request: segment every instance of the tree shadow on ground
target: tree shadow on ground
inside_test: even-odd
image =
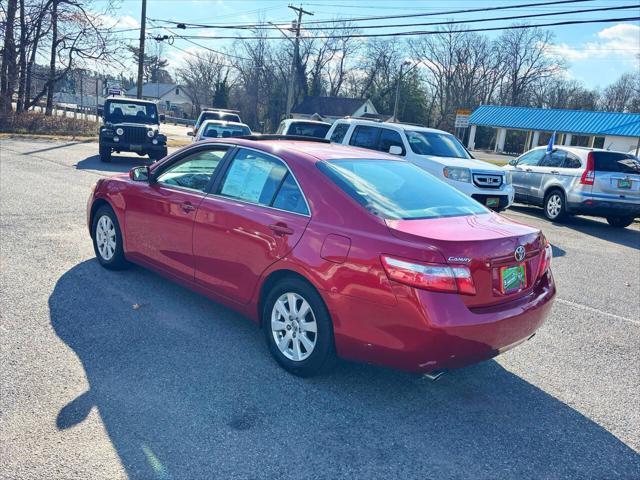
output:
[[[281,370],[269,356],[260,331],[250,322],[227,309],[139,267],[122,273],[106,271],[93,260],[76,265],[59,279],[49,300],[51,323],[58,336],[74,351],[84,366],[90,389],[61,406],[56,422],[59,429],[79,428],[91,409],[96,407],[129,478],[368,478],[632,478],[640,472],[640,457],[611,433],[562,402],[492,361],[454,372],[434,384],[412,375],[364,365],[343,363],[330,375],[309,379],[296,378]]]

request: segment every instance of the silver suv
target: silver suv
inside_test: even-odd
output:
[[[568,214],[580,214],[605,217],[611,226],[623,228],[631,224],[636,217],[640,217],[640,161],[632,155],[626,153],[587,148],[558,146],[550,154],[546,152],[546,147],[536,148],[511,161],[505,168],[511,176],[517,202],[542,206],[546,217],[553,221],[560,221]]]

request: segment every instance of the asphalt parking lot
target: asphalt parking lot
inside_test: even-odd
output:
[[[183,479],[214,478],[377,478],[464,479],[527,478],[640,479],[640,231],[638,224],[620,231],[595,218],[578,217],[561,226],[547,222],[539,209],[517,206],[505,215],[542,228],[554,247],[553,269],[560,292],[551,316],[533,340],[491,361],[453,372],[434,383],[412,375],[359,364],[341,363],[331,375],[305,380],[288,375],[272,361],[259,330],[237,314],[140,267],[122,272],[105,271],[95,261],[85,222],[85,206],[90,186],[101,176],[128,169],[140,163],[140,157],[115,156],[112,164],[100,164],[95,143],[54,142],[3,139],[0,148],[0,380],[0,478]]]

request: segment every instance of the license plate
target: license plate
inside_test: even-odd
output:
[[[630,179],[618,179],[617,182],[618,189],[619,188],[631,189],[632,183]]]
[[[142,145],[131,144],[129,147],[131,151],[137,151],[142,150]]]
[[[500,201],[501,200],[497,197],[487,197],[486,200],[486,206],[489,207],[499,207]]]
[[[526,275],[525,264],[519,264],[519,265],[507,267],[502,267],[500,270],[500,277],[502,292],[506,294],[518,291],[526,287]]]

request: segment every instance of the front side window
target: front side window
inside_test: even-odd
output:
[[[422,155],[428,155],[441,157],[470,159],[471,157],[459,141],[452,135],[444,133],[420,131],[405,131],[410,147],[414,153]]]
[[[536,150],[533,150],[527,153],[520,157],[517,163],[518,166],[537,166],[545,156],[546,153],[544,149],[540,149]]]
[[[221,195],[265,206],[269,206],[297,213],[308,214],[308,210],[302,194],[295,180],[282,161],[256,151],[241,149],[233,160],[222,184],[220,191]]]
[[[387,219],[423,219],[488,213],[487,209],[477,202],[413,164],[399,160],[344,159],[328,161],[318,163],[318,168],[330,178],[338,186],[372,214]]]
[[[356,126],[349,142],[350,145],[364,148],[377,150],[378,146],[378,140],[381,128],[359,125]]]
[[[382,131],[380,138],[379,150],[388,153],[391,146],[396,146],[401,147],[402,151],[401,155],[405,155],[405,149],[400,134],[396,131],[384,128]]]
[[[219,164],[226,152],[228,148],[216,148],[216,149],[200,151],[188,156],[171,166],[157,177],[157,182],[161,184],[205,192]]]
[[[342,142],[345,136],[349,129],[350,125],[345,123],[337,124],[332,133],[330,139],[331,142],[340,143]]]

